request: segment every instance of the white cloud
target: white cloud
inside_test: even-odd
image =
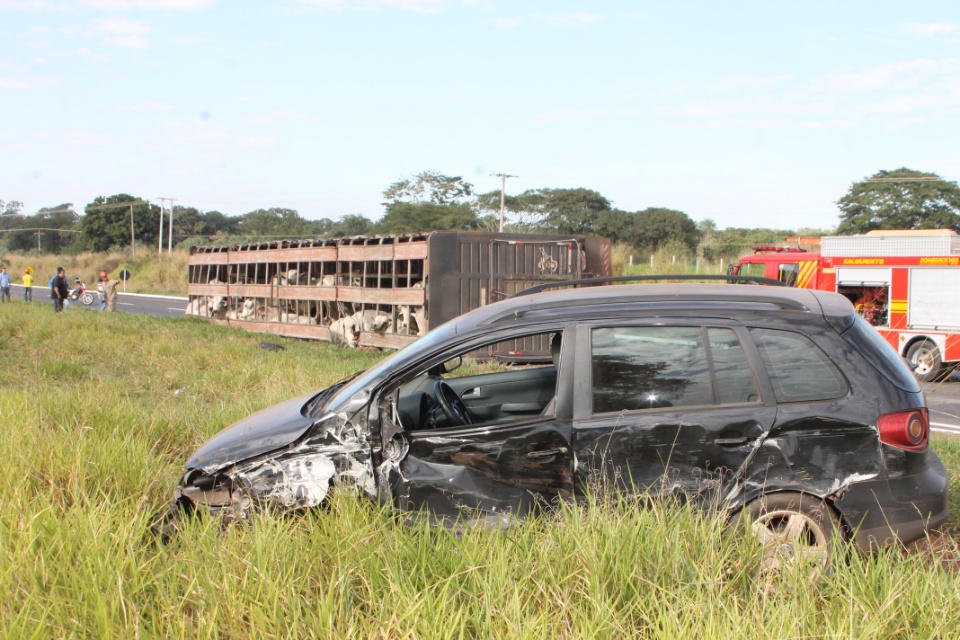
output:
[[[929,37],[941,35],[954,32],[960,29],[960,25],[952,23],[918,23],[912,22],[901,25],[901,30],[907,34],[924,37]]]
[[[0,10],[41,10],[49,7],[48,3],[42,0],[0,0]]]
[[[146,103],[142,103],[113,107],[112,110],[120,112],[141,113],[149,113],[168,112],[173,110],[174,106],[168,103],[158,102],[150,102]]]
[[[49,88],[63,84],[60,79],[42,76],[10,77],[4,77],[0,76],[0,90],[9,91],[35,91]]]
[[[438,13],[451,6],[461,5],[466,6],[491,7],[489,0],[295,0],[296,4],[302,7],[307,7],[315,9],[340,11],[345,9],[370,10],[386,7],[417,13]]]
[[[145,36],[152,30],[149,24],[138,22],[124,18],[115,17],[96,21],[90,25],[94,31],[103,35],[103,42],[123,48],[136,49],[144,49],[149,48],[149,43]]]
[[[286,122],[303,123],[311,121],[309,114],[300,111],[281,109],[276,109],[244,117],[242,121],[252,124],[273,124]]]
[[[262,149],[277,146],[277,141],[272,137],[239,134],[228,125],[204,118],[198,120],[188,121],[170,121],[159,126],[158,130],[165,134],[165,142],[181,145],[190,148],[221,153],[227,153],[228,149],[236,146],[250,148]]]
[[[511,18],[497,17],[499,18],[494,18],[489,21],[490,25],[498,29],[515,29],[522,25],[522,20],[515,18]]]
[[[574,26],[599,22],[602,18],[602,14],[582,12],[573,12],[569,13],[553,15],[544,17],[545,22],[559,26]]]
[[[772,76],[762,76],[747,74],[727,74],[720,77],[717,82],[718,88],[728,90],[738,90],[767,89],[780,86],[793,78],[790,74],[783,74]]]
[[[548,123],[558,123],[574,121],[593,120],[603,119],[608,117],[608,113],[601,111],[577,110],[566,110],[562,111],[552,112],[535,115],[533,119],[537,122]]]
[[[56,149],[67,150],[72,147],[87,148],[97,146],[117,145],[128,141],[109,132],[89,130],[48,130],[35,133],[38,139],[50,142]]]
[[[546,24],[559,27],[570,27],[596,23],[603,19],[602,14],[581,12],[571,12],[571,13],[547,15],[543,14],[534,14],[523,17],[499,17],[491,19],[488,24],[497,29],[514,29],[526,24]]]
[[[884,127],[888,131],[900,131],[910,126],[922,124],[926,121],[923,117],[915,116],[913,117],[906,117],[891,121]]]
[[[297,0],[298,4],[305,5],[319,9],[330,10],[334,10],[338,11],[344,9],[344,0]]]
[[[99,53],[94,52],[87,47],[83,47],[78,50],[78,54],[84,59],[94,62],[106,62],[110,60],[110,57]]]
[[[421,13],[436,13],[442,10],[449,3],[448,0],[379,0],[379,3],[385,6],[394,7],[406,11]]]
[[[889,90],[903,90],[910,89],[927,82],[933,78],[960,73],[960,59],[946,59],[940,60],[919,59],[870,67],[858,73],[831,75],[817,87],[821,92],[836,93],[847,93]]]
[[[196,11],[211,8],[216,4],[216,0],[81,0],[79,4],[103,10],[165,10]]]

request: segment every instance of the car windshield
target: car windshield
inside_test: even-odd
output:
[[[408,363],[417,361],[439,344],[456,334],[456,321],[451,321],[441,326],[409,345],[395,352],[374,366],[358,375],[337,391],[330,401],[325,403],[318,403],[310,409],[310,417],[316,417],[327,411],[335,411],[358,392],[390,372],[397,371],[405,368]]]

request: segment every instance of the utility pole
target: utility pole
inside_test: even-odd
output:
[[[170,201],[170,214],[169,225],[168,252],[172,252],[173,222],[173,203],[178,199],[167,197],[157,197],[161,202],[159,244],[158,253],[162,253],[163,241],[163,217],[165,208],[163,204],[167,201]]]
[[[500,208],[499,231],[503,233],[505,212],[505,183],[507,178],[518,178],[519,176],[502,173],[490,174],[496,177],[500,177],[502,181],[501,191]]]
[[[133,206],[136,204],[147,204],[149,208],[149,202],[138,199],[137,200],[125,202],[115,203],[100,205],[89,205],[84,208],[87,210],[91,210],[128,206],[130,215],[131,242],[132,260],[136,264],[135,239],[133,211]]]

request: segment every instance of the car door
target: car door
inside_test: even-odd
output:
[[[719,500],[734,488],[746,461],[776,420],[776,403],[764,404],[761,387],[744,344],[745,329],[722,321],[712,326],[681,319],[673,321],[658,319],[656,324],[626,323],[584,326],[580,332],[576,355],[585,362],[583,382],[577,389],[574,428],[574,450],[578,462],[576,476],[577,492],[616,490],[653,497],[667,495],[698,502]]]
[[[513,417],[504,419],[438,428],[423,428],[423,424],[406,424],[392,408],[402,403],[396,395],[401,391],[388,389],[379,402],[383,459],[379,469],[381,494],[388,493],[396,506],[405,511],[423,511],[443,521],[470,520],[519,518],[573,495],[573,463],[569,393],[553,414]],[[558,378],[557,391],[569,386],[561,368]],[[471,352],[482,344],[470,343],[462,348],[462,354]],[[472,388],[485,385],[475,379]],[[535,400],[514,398],[518,402]]]

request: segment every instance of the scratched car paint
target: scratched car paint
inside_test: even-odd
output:
[[[832,293],[753,286],[684,284],[605,287],[536,293],[489,305],[449,322],[365,372],[311,396],[294,399],[244,419],[213,437],[190,458],[171,505],[156,521],[156,529],[169,535],[183,514],[207,511],[228,521],[245,520],[256,512],[296,512],[321,505],[332,489],[349,487],[375,501],[452,526],[477,523],[502,527],[565,501],[579,501],[590,492],[617,491],[640,497],[673,496],[729,515],[746,514],[762,538],[806,545],[818,553],[837,536],[864,548],[916,539],[947,517],[946,473],[937,455],[927,447],[927,415],[921,388],[890,346],[860,319],[847,299]],[[493,352],[506,362],[491,372],[468,375],[462,362]]]

